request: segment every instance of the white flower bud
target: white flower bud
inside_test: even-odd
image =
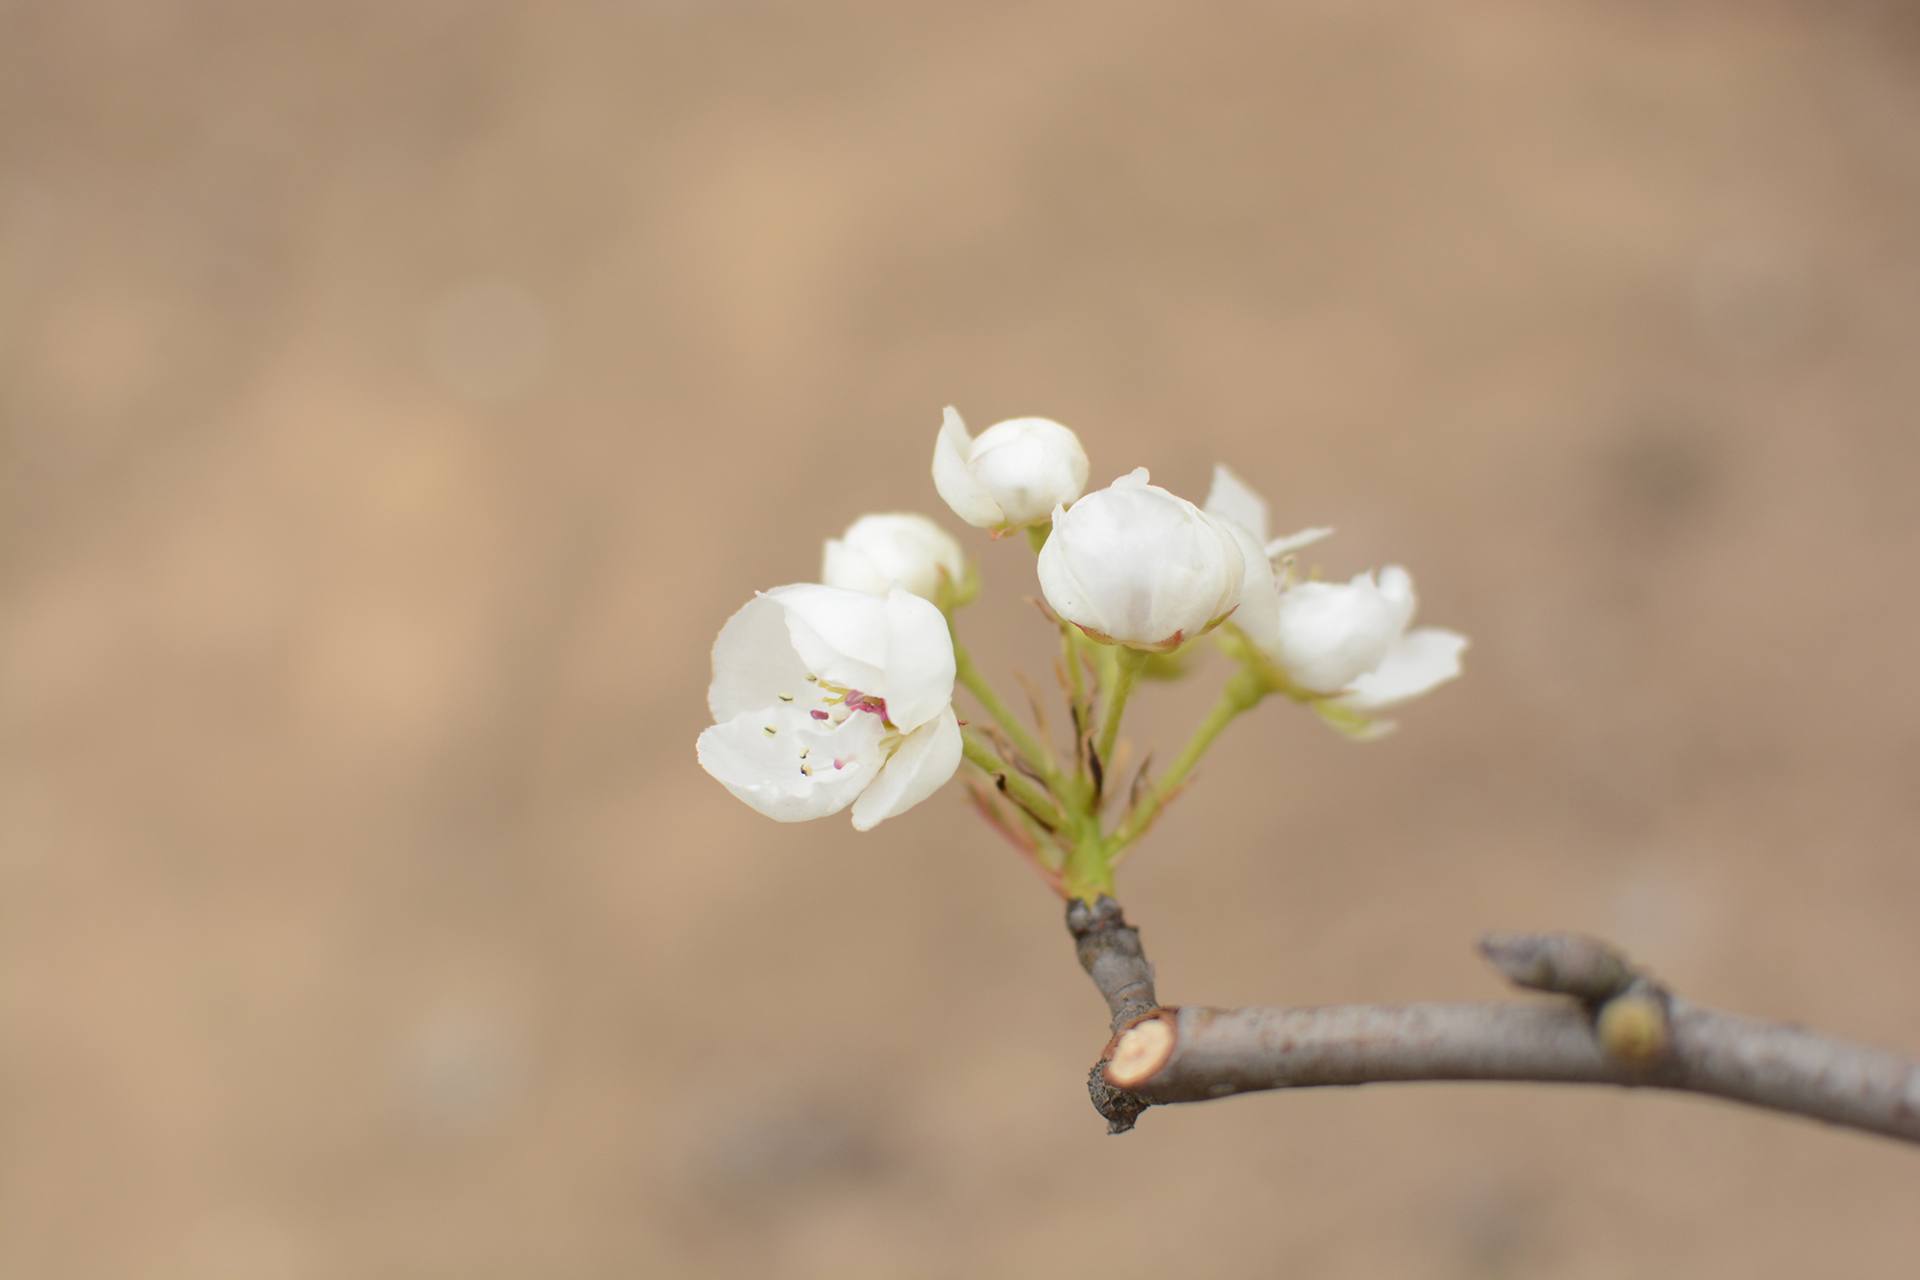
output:
[[[1244,569],[1242,552],[1232,530],[1191,503],[1150,483],[1143,468],[1053,514],[1053,529],[1038,558],[1038,573],[1044,595],[1055,612],[1093,637],[1142,649],[1167,651],[1218,623],[1238,605]]]
[[[1372,572],[1361,573],[1345,584],[1312,581],[1295,584],[1279,594],[1277,625],[1269,652],[1294,684],[1312,693],[1339,693],[1360,676],[1378,667],[1406,628],[1416,606],[1410,577],[1401,566],[1389,566],[1376,578]]]
[[[895,586],[936,602],[960,584],[965,572],[964,554],[958,542],[929,518],[912,512],[862,515],[838,538],[825,541],[821,582],[828,586],[882,595]]]
[[[932,476],[939,494],[960,518],[972,526],[1003,531],[1046,521],[1055,506],[1072,503],[1085,489],[1090,464],[1077,436],[1062,424],[1043,418],[1022,418],[1002,421],[972,438],[956,409],[946,408],[932,463]]]

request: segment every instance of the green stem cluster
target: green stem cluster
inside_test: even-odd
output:
[[[1218,700],[1190,737],[1166,773],[1156,780],[1144,798],[1122,822],[1116,833],[1116,855],[1148,828],[1166,801],[1182,787],[1205,752],[1231,721],[1260,702],[1269,691],[1269,684],[1251,667],[1242,667],[1229,679]]]
[[[1097,744],[1098,756],[1103,763],[1113,761],[1120,726],[1133,685],[1150,656],[1145,652],[1128,648],[1119,648],[1116,653],[1116,675],[1108,692],[1108,704],[1105,721]]]
[[[1253,664],[1243,664],[1163,776],[1153,782],[1109,829],[1102,819],[1103,802],[1117,780],[1109,775],[1132,688],[1151,655],[1119,646],[1101,646],[1096,664],[1105,712],[1097,737],[1087,740],[1085,727],[1094,701],[1084,687],[1081,666],[1083,640],[1071,625],[1062,624],[1062,648],[1067,694],[1084,738],[1074,746],[1072,768],[1063,769],[1046,742],[1013,713],[956,638],[956,679],[969,691],[1000,732],[999,747],[982,730],[968,729],[964,736],[965,758],[994,780],[998,789],[1012,802],[1044,868],[1058,877],[1063,893],[1090,902],[1113,891],[1113,868],[1128,847],[1149,828],[1165,804],[1185,785],[1203,755],[1233,719],[1260,702],[1274,687]],[[1000,749],[1011,747],[1012,760]]]
[[[956,664],[956,681],[969,691],[1007,736],[1025,760],[1036,767],[1048,785],[1052,786],[1056,770],[1050,751],[1008,707],[991,684],[979,670],[956,637],[953,644]]]

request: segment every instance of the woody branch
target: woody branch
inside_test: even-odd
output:
[[[1108,1003],[1115,1031],[1093,1072],[1089,1091],[1113,1133],[1125,1132],[1148,1106],[1201,1101],[1272,1089],[1414,1081],[1491,1081],[1605,1085],[1688,1091],[1920,1144],[1920,1062],[1890,1051],[1854,1044],[1815,1032],[1721,1012],[1682,1001],[1604,942],[1569,934],[1496,935],[1482,941],[1481,950],[1495,967],[1517,985],[1561,997],[1555,1004],[1489,1003],[1222,1009],[1158,1006],[1140,938],[1111,899],[1070,905],[1067,919],[1081,962]]]

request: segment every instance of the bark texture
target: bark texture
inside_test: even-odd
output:
[[[1900,1053],[1850,1043],[1807,1030],[1711,1010],[1683,1002],[1603,941],[1567,934],[1495,935],[1481,944],[1493,965],[1518,985],[1567,997],[1558,1004],[1433,1004],[1231,1009],[1152,1007],[1152,976],[1137,931],[1126,925],[1118,904],[1104,900],[1068,910],[1081,961],[1108,1002],[1115,1029],[1089,1086],[1113,1133],[1124,1132],[1147,1106],[1201,1101],[1272,1089],[1421,1081],[1504,1081],[1656,1088],[1701,1094],[1920,1143],[1920,1062]]]
[[[1120,904],[1104,895],[1091,905],[1076,899],[1067,905],[1067,926],[1075,942],[1078,960],[1108,1004],[1113,1035],[1089,1074],[1088,1090],[1096,1110],[1107,1120],[1111,1135],[1129,1131],[1149,1104],[1138,1095],[1110,1083],[1104,1074],[1115,1044],[1125,1027],[1158,1009],[1152,966],[1146,959],[1138,930],[1126,922]]]

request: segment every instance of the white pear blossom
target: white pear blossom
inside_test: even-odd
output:
[[[1049,419],[1033,417],[1005,420],[972,437],[956,409],[947,407],[937,439],[931,474],[941,498],[967,524],[1002,532],[1046,521],[1056,506],[1071,503],[1084,492],[1089,470],[1088,458],[1077,436],[1067,427]]]
[[[961,757],[961,735],[951,702],[956,662],[945,616],[930,602],[897,587],[880,596],[823,585],[798,584],[762,592],[730,618],[715,641],[709,704],[715,723],[699,736],[696,753],[702,767],[752,808],[778,821],[801,821],[831,815],[851,805],[853,826],[864,831],[926,799],[955,772]]]
[[[1347,583],[1309,581],[1292,584],[1279,593],[1275,640],[1269,652],[1295,685],[1312,693],[1335,694],[1381,665],[1410,622],[1415,605],[1411,577],[1403,567],[1392,564],[1376,575],[1371,571],[1357,574]]]
[[[1293,582],[1283,558],[1333,532],[1317,528],[1270,541],[1266,503],[1226,467],[1218,466],[1205,508],[1236,531],[1244,553],[1259,548],[1258,558],[1248,555],[1240,610],[1233,616],[1236,627],[1302,691],[1328,697],[1334,707],[1365,716],[1413,698],[1459,675],[1466,637],[1442,628],[1409,629],[1416,603],[1411,576],[1399,565],[1360,574],[1345,583]]]
[[[1143,467],[1067,507],[1054,510],[1052,531],[1038,557],[1038,574],[1045,598],[1056,613],[1097,639],[1121,643],[1133,648],[1166,651],[1217,624],[1239,604],[1244,571],[1243,552],[1233,530],[1187,501],[1151,483]]]
[[[965,575],[965,556],[958,542],[929,518],[915,513],[885,513],[860,516],[841,537],[825,541],[821,582],[828,586],[883,595],[895,586],[936,602],[960,585]]]
[[[1440,627],[1408,628],[1417,605],[1411,577],[1402,566],[1389,565],[1377,573],[1361,573],[1346,583],[1304,582],[1291,584],[1280,592],[1275,639],[1266,650],[1296,686],[1313,693],[1334,695],[1334,704],[1356,713],[1371,714],[1416,697],[1459,675],[1467,637]]]

